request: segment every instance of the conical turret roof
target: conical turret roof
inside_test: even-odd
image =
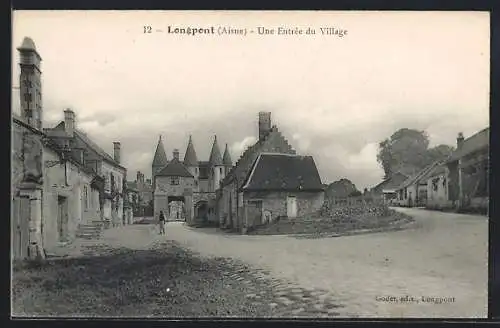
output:
[[[188,145],[187,147],[184,158],[184,164],[187,166],[197,166],[198,164],[197,156],[193,144],[191,135],[190,134],[189,139]]]
[[[215,136],[211,152],[210,154],[209,163],[213,166],[223,165],[223,162],[221,154],[217,141],[217,137]]]
[[[232,162],[228,148],[228,146],[226,142],[225,149],[223,157],[223,164],[231,166],[232,164]]]
[[[165,166],[168,162],[164,147],[161,136],[160,135],[159,139],[154,156],[152,164],[152,166]]]

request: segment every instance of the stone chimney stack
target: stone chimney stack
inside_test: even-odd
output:
[[[463,146],[464,140],[464,136],[462,132],[461,131],[458,135],[457,140],[457,149],[459,149]]]
[[[263,140],[271,130],[271,112],[259,112],[259,123],[258,121],[259,129],[259,140]]]
[[[119,142],[113,142],[114,148],[113,156],[115,161],[120,164],[121,154],[121,143]]]
[[[74,137],[75,125],[75,114],[72,110],[68,108],[69,109],[64,110],[64,117],[65,131],[70,138],[72,138]]]
[[[179,151],[178,149],[174,149],[173,152],[173,158],[177,160],[179,160]]]

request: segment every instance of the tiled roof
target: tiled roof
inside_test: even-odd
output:
[[[116,166],[123,168],[125,168],[119,164],[119,163],[115,161],[113,157],[112,157],[99,146],[94,142],[84,133],[78,130],[75,130],[75,135],[89,147],[96,152],[105,160],[111,163]]]
[[[375,191],[380,191],[383,189],[394,189],[401,185],[407,178],[408,180],[408,176],[400,172],[395,172],[392,176],[387,179],[386,179],[371,189]]]
[[[105,151],[88,137],[87,134],[79,130],[75,130],[74,135],[79,139],[89,148],[95,152],[101,157],[105,160],[116,166],[123,168],[119,163],[114,160],[114,158]],[[51,137],[67,137],[65,130],[64,132],[65,126],[64,120],[62,121],[53,128],[45,129],[43,130]]]
[[[181,163],[178,159],[174,158],[161,170],[160,171],[156,176],[170,176],[189,177],[193,177],[193,176],[182,162]]]
[[[453,152],[450,158],[447,162],[452,162],[457,160],[475,151],[489,146],[489,134],[490,128],[488,127],[483,129],[472,136],[464,140],[463,145],[458,149]]]
[[[435,167],[442,164],[442,162],[441,161],[437,161],[429,165],[414,175],[405,180],[397,189],[401,189],[409,186],[418,181],[419,181],[429,172]]]
[[[426,180],[432,177],[442,174],[446,172],[445,166],[443,164],[435,166],[433,169],[432,169],[427,172],[421,179],[424,180]]]
[[[320,191],[324,189],[316,166],[312,156],[303,156],[283,154],[263,153],[259,155],[242,189],[249,190],[304,191]]]

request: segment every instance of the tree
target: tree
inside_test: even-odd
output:
[[[343,178],[339,180],[332,183],[328,185],[325,192],[327,197],[345,198],[346,197],[350,196],[352,193],[359,192],[354,184],[348,179]]]
[[[419,171],[428,165],[438,160],[442,160],[451,154],[453,148],[446,145],[440,145],[429,149],[429,138],[426,132],[413,129],[404,128],[397,131],[389,138],[384,140],[379,143],[379,150],[377,156],[377,160],[383,168],[385,174],[384,179],[388,178],[394,173],[398,171],[410,175]]]

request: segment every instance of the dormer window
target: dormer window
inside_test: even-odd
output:
[[[180,180],[178,176],[174,176],[172,177],[171,178],[171,185],[179,185],[179,180]]]

